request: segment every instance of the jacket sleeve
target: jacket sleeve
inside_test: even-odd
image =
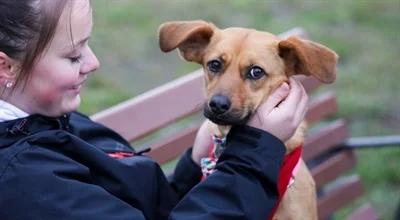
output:
[[[95,184],[88,174],[90,171],[86,168],[72,161],[68,157],[59,156],[45,149],[34,149],[31,146],[17,156],[0,178],[0,193],[1,197],[0,202],[0,218],[13,220],[36,219],[86,219],[107,220],[111,219],[116,220],[120,219],[125,220],[131,219],[136,220],[146,219],[142,211],[133,207],[122,199],[117,197],[109,192],[105,189]],[[114,187],[118,187],[118,182],[116,182]]]
[[[227,137],[227,144],[226,149],[220,157],[216,167],[216,171],[202,182],[196,186],[189,192],[185,196],[178,204],[171,213],[170,218],[175,220],[182,219],[189,220],[206,219],[210,220],[217,219],[229,219],[233,220],[254,219],[266,219],[273,208],[278,198],[277,183],[278,174],[285,151],[283,144],[281,141],[272,135],[257,129],[246,126],[233,127]]]
[[[170,176],[169,180],[171,187],[177,194],[180,199],[190,190],[197,184],[200,182],[202,175],[201,168],[191,159],[192,149],[193,148],[189,148],[183,155],[178,162],[175,168],[174,173]]]

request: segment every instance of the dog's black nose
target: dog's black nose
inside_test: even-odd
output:
[[[228,97],[221,95],[216,95],[212,97],[209,103],[209,106],[212,112],[216,114],[222,114],[227,111],[228,111],[231,105],[231,103]]]

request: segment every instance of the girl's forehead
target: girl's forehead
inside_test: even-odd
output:
[[[70,1],[70,6],[65,9],[60,18],[59,23],[56,30],[52,44],[58,49],[62,49],[66,47],[70,47],[71,48],[75,45],[81,40],[86,38],[90,36],[93,24],[92,17],[92,13],[91,6],[88,0],[77,0],[73,1]]]

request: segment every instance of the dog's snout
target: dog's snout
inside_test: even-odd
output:
[[[231,103],[228,97],[221,95],[216,95],[212,97],[209,103],[209,106],[212,112],[216,114],[222,114],[229,110]]]

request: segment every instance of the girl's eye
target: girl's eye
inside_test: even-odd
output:
[[[216,60],[212,60],[208,62],[207,65],[208,68],[211,72],[216,73],[220,72],[221,71],[223,66],[221,62],[222,61]]]
[[[79,56],[73,57],[69,57],[69,59],[71,62],[72,63],[79,63],[81,60],[82,56],[80,54]]]
[[[254,66],[250,68],[247,74],[247,78],[254,80],[255,80],[259,79],[265,75],[266,75],[265,71],[260,67],[256,66]]]

